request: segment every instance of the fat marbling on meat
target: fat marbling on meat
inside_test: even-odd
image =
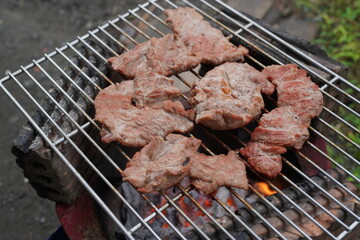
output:
[[[186,111],[180,101],[170,100],[179,94],[181,90],[176,90],[172,85],[172,80],[160,75],[144,74],[137,79],[125,81],[110,86],[100,91],[95,100],[95,108],[96,112],[95,119],[101,123],[103,127],[101,133],[102,141],[106,143],[117,141],[125,146],[134,147],[143,147],[148,143],[156,136],[165,136],[169,133],[174,132],[186,133],[192,130],[194,125],[192,121],[194,116],[192,110]],[[163,88],[154,88],[152,81],[156,81]],[[144,82],[136,83],[137,80]],[[139,95],[134,94],[136,91]],[[149,86],[148,90],[145,86]]]
[[[186,176],[188,176],[191,166],[190,161],[190,157],[196,153],[201,143],[201,141],[193,137],[189,138],[178,134],[169,134],[165,140],[161,137],[156,137],[139,152],[138,151],[128,163],[126,168],[122,173],[124,181],[128,181],[141,192],[150,193],[155,191],[164,190],[177,184]]]
[[[247,64],[237,63],[224,63],[210,71],[201,79],[197,79],[191,91],[191,97],[188,102],[194,107],[196,114],[196,123],[200,123],[214,130],[226,130],[238,128],[243,126],[259,116],[264,106],[263,97],[262,99],[261,91],[270,95],[274,90],[274,86],[267,80],[263,74],[254,68]]]

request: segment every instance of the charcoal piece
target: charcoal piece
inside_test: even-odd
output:
[[[83,188],[75,176],[66,165],[63,161],[45,141],[33,126],[28,122],[21,130],[17,138],[13,141],[12,152],[17,158],[17,164],[23,169],[24,175],[40,196],[54,201],[68,204],[73,202]],[[78,51],[93,65],[92,66],[79,56],[76,55],[70,59],[77,67],[70,64],[63,70],[67,76],[61,75],[56,81],[57,85],[47,91],[53,98],[68,114],[80,126],[86,123],[87,119],[82,112],[88,114],[90,118],[93,118],[93,104],[88,98],[94,99],[98,91],[97,87],[103,88],[108,84],[100,73],[107,75],[108,71],[107,64],[94,53],[82,46]],[[71,120],[49,97],[45,97],[41,103],[41,106],[50,117],[52,121],[39,109],[34,112],[32,117],[36,125],[40,127],[47,137],[53,142],[59,141],[56,147],[79,173],[86,181],[93,173],[88,164],[69,142],[63,139],[63,136],[55,126],[54,121],[67,135],[78,128],[75,125]],[[88,139],[79,131],[70,138],[93,162],[96,166],[101,158],[100,154]],[[98,131],[95,127],[90,126],[84,129],[95,141],[100,142]],[[96,49],[102,49],[102,54],[109,54],[107,50],[97,46]],[[93,70],[93,66],[98,69],[97,71]]]
[[[240,224],[228,214],[216,220],[234,236],[242,237],[237,239],[252,239],[251,235],[246,231],[244,227],[240,225]],[[252,226],[262,221],[253,213],[246,207],[242,207],[235,211],[235,214],[245,223]],[[279,193],[277,193],[265,198],[278,209],[282,211],[289,209],[294,206]],[[275,212],[265,201],[260,199],[251,204],[252,208],[265,218],[269,218],[274,216]],[[201,225],[200,229],[206,233],[211,239],[226,239],[226,235],[221,231],[211,222]],[[334,187],[333,182],[323,173],[311,177],[312,182],[313,181],[326,191]],[[281,191],[286,195],[286,196],[297,204],[301,203],[304,199],[304,197],[299,190],[294,187],[289,187]],[[321,195],[321,193],[315,185],[305,179],[297,184],[299,188],[313,196]],[[328,174],[343,184],[347,181],[344,177],[344,173],[340,168],[326,170]],[[183,235],[188,239],[202,239],[195,230],[191,230]],[[176,235],[173,239],[179,239]]]

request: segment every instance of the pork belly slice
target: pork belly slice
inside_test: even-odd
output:
[[[177,35],[179,39],[181,39],[194,55],[200,58],[202,63],[213,65],[218,65],[225,62],[244,61],[244,55],[248,55],[248,50],[241,46],[237,47],[228,41],[228,40],[219,29],[212,27],[209,22],[205,21],[202,15],[192,8],[186,7],[180,7],[175,9],[166,9],[164,12],[167,17],[166,22],[170,24],[173,30]]]
[[[113,57],[108,59],[112,69],[116,71],[130,79],[134,78],[138,75],[144,72],[154,72],[162,75],[169,76],[189,70],[200,64],[200,59],[193,54],[188,47],[185,46],[183,42],[178,40],[174,34],[168,34],[161,38],[151,38],[149,41],[139,44],[129,51],[124,53],[117,57]]]
[[[271,82],[276,85],[276,89],[278,97],[277,104],[279,106],[292,106],[299,111],[308,114],[312,118],[319,116],[322,111],[323,107],[323,96],[318,86],[307,76],[307,72],[302,69],[298,69],[296,65],[292,64],[282,66],[278,65],[274,65],[266,67],[262,71]]]
[[[276,177],[280,172],[282,168],[281,154],[283,154],[287,151],[284,147],[271,144],[264,143],[258,142],[250,142],[246,147],[240,149],[240,153],[245,157],[246,157],[249,164],[254,170],[267,176],[272,177]]]
[[[95,120],[102,122],[101,140],[106,143],[117,141],[125,146],[134,147],[142,147],[151,141],[154,137],[159,136],[163,137],[172,132],[186,133],[192,130],[194,125],[192,121],[194,115],[192,111],[186,111],[181,102],[177,101],[167,100],[161,101],[164,95],[169,93],[158,93],[152,96],[161,96],[159,101],[145,100],[151,97],[148,95],[144,98],[144,93],[141,99],[145,99],[137,102],[142,102],[141,106],[135,106],[132,101],[135,89],[133,80],[129,80],[108,87],[99,92],[95,100],[95,107],[96,111]],[[152,104],[144,106],[146,102]],[[176,95],[179,92],[175,91]]]
[[[279,107],[274,109],[268,113],[262,115],[259,122],[259,126],[254,130],[251,136],[251,141],[256,142],[261,142],[278,145],[280,146],[293,147],[300,150],[304,142],[308,139],[309,135],[308,127],[310,126],[311,120],[309,115],[295,109],[291,106],[287,106],[285,107]]]
[[[239,156],[234,151],[230,151],[227,155],[222,154],[220,155],[210,156],[203,154],[199,153],[192,155],[190,159],[191,165],[190,172],[190,176],[192,179],[192,184],[198,189],[208,194],[213,192],[222,186],[237,187],[237,188],[248,189],[248,180],[246,174],[246,168],[244,164],[241,160]]]
[[[224,63],[210,71],[201,79],[196,80],[191,92],[191,98],[189,98],[189,102],[194,108],[196,112],[196,123],[200,123],[214,130],[224,130],[235,129],[243,126],[259,116],[264,106],[261,90],[270,94],[274,91],[274,86],[267,80],[263,74],[247,64],[237,63]]]
[[[141,192],[149,193],[161,190],[165,190],[179,183],[183,178],[189,174],[190,167],[190,157],[196,153],[201,143],[201,141],[193,137],[189,138],[178,134],[169,134],[166,138],[166,140],[160,137],[156,137],[139,152],[138,151],[128,163],[126,168],[122,173],[124,181],[128,181]]]

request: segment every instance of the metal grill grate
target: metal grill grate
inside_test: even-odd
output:
[[[144,226],[159,240],[161,236],[148,224],[159,216],[171,227],[179,238],[186,239],[184,235],[163,213],[164,209],[172,207],[187,220],[197,234],[205,239],[210,239],[206,232],[192,221],[178,204],[178,200],[183,196],[189,198],[208,218],[211,223],[229,239],[235,239],[234,235],[202,207],[189,193],[194,188],[177,186],[181,192],[174,197],[170,197],[163,192],[159,193],[168,201],[159,207],[149,200],[147,195],[140,193],[141,197],[153,208],[154,212],[142,217],[132,205],[111,183],[74,139],[74,135],[81,134],[89,141],[93,149],[105,159],[118,172],[122,171],[117,160],[109,155],[102,144],[86,130],[92,127],[100,131],[100,126],[93,120],[92,113],[84,110],[54,77],[60,73],[79,93],[84,99],[92,104],[94,96],[82,88],[64,68],[67,63],[99,91],[103,86],[85,71],[76,65],[70,56],[75,55],[106,83],[113,84],[111,78],[106,75],[99,64],[95,64],[82,50],[84,48],[106,64],[106,57],[96,46],[100,46],[115,55],[119,55],[113,46],[126,51],[140,42],[144,42],[153,36],[160,37],[169,32],[170,28],[166,25],[162,11],[166,8],[175,8],[179,5],[192,7],[204,15],[206,19],[245,45],[264,58],[258,58],[251,54],[245,60],[259,68],[263,68],[270,62],[278,64],[295,63],[309,72],[318,82],[327,103],[315,126],[310,127],[311,134],[326,141],[329,152],[322,150],[310,141],[306,141],[307,146],[332,163],[333,167],[339,169],[356,183],[360,183],[359,179],[351,173],[347,166],[359,166],[359,161],[356,156],[360,146],[348,137],[350,133],[360,137],[360,132],[346,116],[352,115],[359,117],[358,109],[360,102],[355,96],[360,90],[335,72],[262,26],[219,0],[176,1],[164,0],[159,1],[151,0],[86,34],[50,53],[2,79],[0,85],[3,90],[41,136],[49,148],[62,160],[95,200],[129,239],[133,239],[133,234]],[[309,194],[282,172],[279,177],[302,194],[303,198],[323,211],[334,221],[341,225],[342,232],[332,233],[313,216],[270,181],[247,167],[247,171],[251,172],[264,182],[268,183],[289,206],[321,229],[329,239],[341,239],[358,226],[360,217],[357,213],[304,173],[291,161],[284,157],[283,162],[304,180],[309,183],[328,200],[348,215],[351,221],[346,223],[331,211],[330,204],[323,206],[319,199]],[[58,148],[65,142],[82,157],[83,162],[87,164],[104,183],[138,219],[138,223],[129,229],[114,214],[77,168],[71,164],[63,149]],[[332,185],[358,202],[360,201],[357,190],[353,191],[345,184],[328,172],[324,170],[299,150],[297,154],[329,180]],[[33,96],[32,91],[35,87],[40,89],[76,130],[66,131],[43,106],[38,99],[43,96]],[[311,236],[295,223],[291,217],[250,185],[250,190],[261,199],[283,222],[286,226],[293,226],[304,238],[311,239]],[[273,236],[286,239],[279,227],[265,217],[232,189],[228,188],[235,198],[241,201],[250,212],[255,215]],[[216,196],[212,195],[213,199],[220,204],[235,223],[243,227],[249,236],[260,240],[258,233],[245,221]],[[32,110],[40,111],[62,137],[55,139],[51,138],[31,115]],[[49,86],[56,88],[85,120],[81,124],[69,110],[48,91]],[[177,83],[184,88],[192,86],[187,77],[201,78],[197,70],[192,70],[188,73],[176,75]],[[226,151],[232,148],[214,133],[202,128],[206,135]],[[225,130],[224,135],[239,147],[246,145],[245,141],[232,132]],[[118,145],[112,144],[111,147],[121,153],[126,159],[130,160],[128,153]],[[215,19],[216,14],[231,23],[231,27]],[[201,145],[205,152],[213,155],[212,147]],[[338,163],[334,156],[343,158],[343,164]],[[245,126],[244,132],[250,135],[252,131]],[[345,89],[352,89],[353,95],[348,94]]]

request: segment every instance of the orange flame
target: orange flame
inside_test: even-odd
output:
[[[272,190],[268,184],[264,182],[258,182],[254,184],[255,189],[261,193],[266,196],[268,196],[272,195],[276,193],[276,191]]]

